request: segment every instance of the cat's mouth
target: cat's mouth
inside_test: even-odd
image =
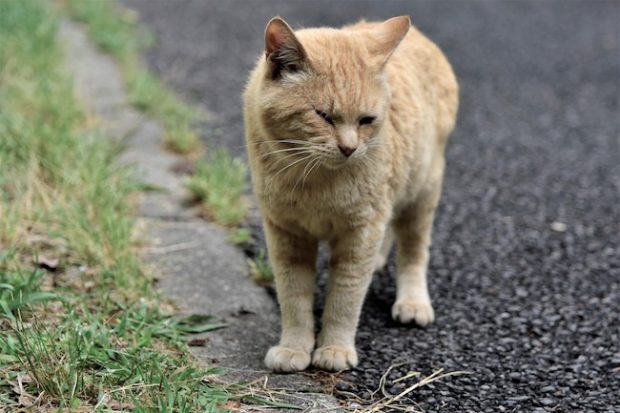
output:
[[[343,156],[339,153],[328,157],[323,163],[325,167],[332,170],[336,170],[346,168],[363,162],[364,154],[360,152],[361,153],[352,155],[347,157]]]
[[[309,140],[303,140],[287,138],[281,138],[277,140],[278,147],[263,154],[263,157],[271,156],[275,156],[288,165],[284,168],[293,172],[294,166],[300,167],[306,172],[310,170],[314,171],[319,169],[338,170],[362,163],[368,156],[368,147],[365,145],[358,146],[355,150],[348,153],[333,143],[324,141],[318,142],[313,142]]]

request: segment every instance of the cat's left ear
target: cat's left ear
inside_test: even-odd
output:
[[[307,65],[307,55],[302,45],[297,38],[291,28],[284,20],[279,17],[274,17],[267,25],[265,32],[265,49],[266,57],[272,79],[278,79],[284,70],[293,73],[305,69]]]
[[[410,16],[401,16],[388,19],[378,26],[372,33],[372,37],[368,45],[369,52],[377,59],[377,63],[382,67],[385,65],[397,47],[409,31],[411,25]]]

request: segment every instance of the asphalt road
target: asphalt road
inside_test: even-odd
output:
[[[159,41],[146,56],[150,65],[188,100],[205,106],[217,117],[204,127],[205,138],[211,145],[222,144],[241,154],[243,142],[240,96],[247,74],[262,49],[262,32],[269,17],[280,14],[293,26],[340,25],[362,17],[378,19],[409,13],[414,23],[442,47],[455,68],[462,89],[460,119],[448,149],[448,164],[444,195],[436,218],[429,277],[436,315],[436,323],[425,329],[398,326],[390,320],[389,311],[394,297],[393,266],[375,277],[367,298],[358,335],[361,364],[338,389],[365,398],[377,387],[381,374],[393,364],[404,363],[389,375],[390,380],[414,370],[428,374],[442,367],[446,371],[469,370],[472,374],[444,379],[414,392],[411,399],[427,412],[620,412],[620,1],[438,1],[214,1],[126,0]],[[388,383],[387,391],[400,392],[405,385]]]

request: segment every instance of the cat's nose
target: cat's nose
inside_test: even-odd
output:
[[[350,147],[342,145],[338,145],[338,147],[341,153],[346,157],[352,156],[350,155],[353,154],[357,148],[355,147]]]

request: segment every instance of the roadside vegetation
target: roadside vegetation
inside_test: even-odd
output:
[[[203,205],[207,215],[216,221],[230,227],[234,227],[242,223],[247,213],[247,202],[244,194],[247,188],[248,173],[247,167],[243,161],[237,158],[233,158],[224,147],[210,153],[206,159],[197,162],[194,173],[187,179],[186,184],[189,189]]]
[[[219,384],[213,371],[199,366],[191,357],[187,347],[187,334],[206,331],[222,326],[207,317],[176,318],[168,314],[143,271],[134,251],[132,208],[129,199],[141,186],[132,180],[130,171],[114,166],[120,148],[87,127],[89,121],[74,98],[71,80],[62,70],[62,57],[56,39],[59,12],[46,0],[0,1],[0,193],[0,410],[13,412],[30,411],[60,411],[213,412],[226,411],[232,400],[248,398],[240,390]],[[173,100],[155,108],[166,116],[184,118]],[[114,32],[109,32],[109,47],[120,51]],[[96,33],[103,43],[105,29]],[[89,2],[103,5],[109,2]]]
[[[74,19],[85,24],[91,38],[102,50],[108,53],[118,61],[124,74],[128,94],[133,105],[161,121],[166,131],[165,144],[170,150],[182,154],[187,154],[199,151],[201,147],[197,131],[192,125],[198,118],[205,115],[180,100],[162,84],[160,80],[146,69],[140,61],[140,51],[151,43],[151,38],[148,34],[138,29],[135,20],[135,15],[128,10],[120,7],[115,1],[83,0],[63,0],[62,3]]]
[[[270,284],[274,282],[274,276],[273,271],[271,267],[267,258],[266,251],[260,248],[253,258],[248,260],[249,265],[251,272],[252,277],[254,281],[260,284]]]
[[[197,131],[191,125],[204,114],[184,103],[165,87],[158,78],[149,72],[140,62],[140,51],[152,43],[152,37],[138,28],[135,16],[132,12],[121,7],[116,1],[80,0],[63,0],[63,4],[73,18],[80,22],[84,23],[93,41],[104,51],[108,53],[118,61],[125,76],[128,93],[133,105],[160,120],[166,129],[165,145],[172,151],[185,155],[199,152],[201,147]],[[223,225],[229,227],[236,227],[244,220],[247,210],[247,204],[244,194],[246,190],[248,177],[247,168],[244,162],[231,156],[224,147],[210,152],[206,158],[197,161],[193,173],[187,180],[187,187],[204,207],[205,215]]]
[[[239,227],[232,232],[229,239],[233,244],[242,248],[246,246],[252,245],[253,241],[252,238],[252,234],[249,228]]]

